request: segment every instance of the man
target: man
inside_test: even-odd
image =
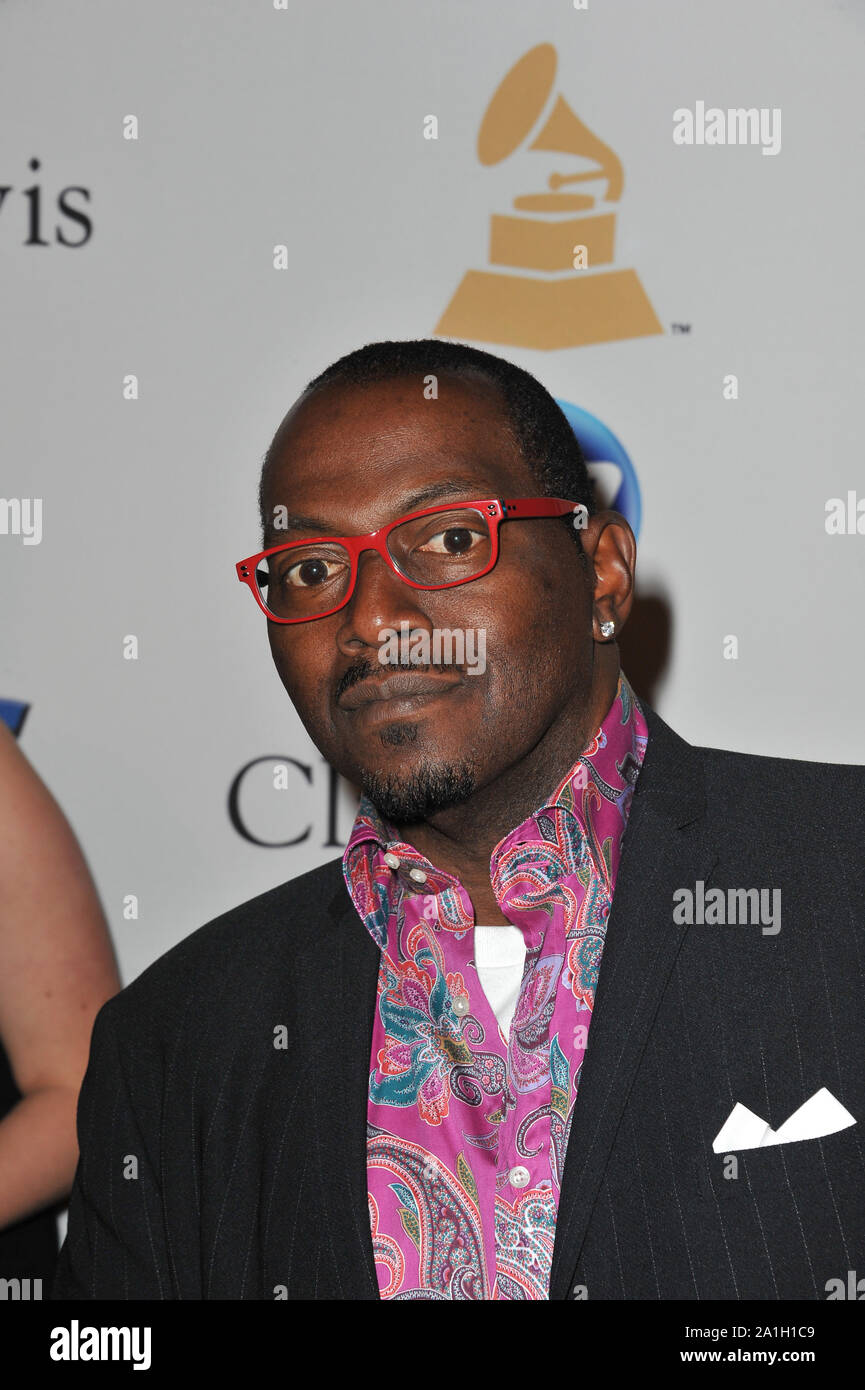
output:
[[[237,566],[267,618],[271,651],[282,682],[318,749],[364,793],[344,855],[218,918],[169,952],[99,1013],[79,1113],[81,1156],[55,1297],[162,1299],[825,1299],[831,1281],[865,1265],[865,1115],[862,770],[692,748],[635,696],[619,667],[616,639],[632,607],[636,542],[623,516],[595,509],[581,451],[556,403],[532,377],[495,356],[450,342],[369,344],[315,379],[279,426],[260,482],[264,551]],[[461,663],[435,638],[462,633]],[[484,633],[485,668],[469,663]]]

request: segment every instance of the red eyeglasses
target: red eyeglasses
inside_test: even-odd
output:
[[[272,547],[237,563],[237,578],[249,587],[257,603],[270,620],[280,623],[304,622],[332,614],[349,602],[355,587],[359,556],[365,550],[374,549],[397,575],[414,588],[430,590],[454,587],[481,577],[494,567],[499,553],[498,531],[502,521],[562,516],[583,510],[582,505],[559,498],[539,497],[507,500],[492,498],[428,508],[406,515],[368,534],[307,539]]]

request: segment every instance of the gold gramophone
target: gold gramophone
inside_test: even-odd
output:
[[[592,180],[606,180],[602,202],[617,203],[623,189],[623,170],[617,155],[585,126],[561,95],[553,92],[558,57],[552,44],[541,44],[528,51],[505,76],[489,103],[478,136],[478,157],[484,166],[496,165],[520,148],[592,159],[595,167],[582,172],[552,172],[546,180],[550,191],[514,197],[513,206],[519,215],[495,213],[491,215],[489,264],[531,273],[468,270],[434,331],[441,336],[547,349],[571,347],[661,333],[662,329],[635,270],[598,270],[613,262],[615,212],[592,212],[598,200],[591,193],[558,190]]]

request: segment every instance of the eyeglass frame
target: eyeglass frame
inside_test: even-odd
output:
[[[498,533],[501,522],[511,519],[534,519],[563,516],[570,512],[585,510],[585,505],[559,498],[539,497],[508,500],[494,497],[470,501],[441,504],[409,513],[369,533],[344,536],[309,537],[271,547],[236,563],[235,568],[238,580],[249,587],[257,603],[269,621],[284,625],[308,622],[331,615],[347,605],[355,591],[360,554],[367,550],[375,550],[399,578],[412,587],[426,591],[440,590],[472,582],[490,572],[496,564],[499,553]],[[478,573],[441,584],[427,585],[408,578],[400,569],[387,547],[387,538],[391,531],[408,521],[438,512],[444,513],[468,508],[482,511],[490,524],[491,553],[489,562]],[[337,605],[322,612],[295,618],[281,618],[272,613],[263,602],[255,576],[257,564],[275,553],[311,544],[338,543],[347,551],[351,566],[349,584],[346,594]]]

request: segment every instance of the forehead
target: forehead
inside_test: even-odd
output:
[[[431,394],[429,378],[420,373],[362,386],[332,384],[299,401],[282,422],[273,444],[267,483],[282,492],[304,490],[318,479],[356,486],[372,473],[377,476],[397,467],[407,481],[413,471],[421,479],[429,465],[452,458],[483,465],[495,459],[522,460],[500,392],[486,380],[473,376],[467,380],[442,372],[435,378],[435,395]]]

